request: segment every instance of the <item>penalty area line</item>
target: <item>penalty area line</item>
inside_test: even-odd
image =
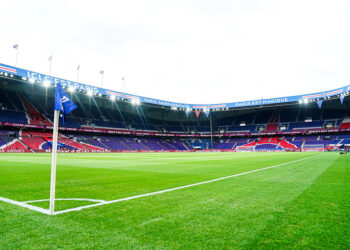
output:
[[[69,209],[58,211],[53,214],[54,215],[62,214],[75,211],[79,211],[84,209],[105,205],[115,203],[123,201],[131,200],[139,198],[161,194],[173,191],[187,188],[201,185],[227,179],[244,175],[269,169],[278,167],[302,161],[319,157],[323,156],[325,155],[316,155],[318,156],[313,156],[301,159],[288,162],[275,165],[258,169],[245,172],[228,176],[218,178],[201,182],[191,184],[173,188],[163,190],[134,196],[119,199],[108,201],[103,202],[95,204],[87,205]]]

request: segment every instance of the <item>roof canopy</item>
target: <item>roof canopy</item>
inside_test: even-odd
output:
[[[24,69],[19,68],[3,64],[0,63],[0,73],[22,77],[23,80],[28,80],[41,82],[48,81],[52,84],[55,84],[59,82],[65,87],[69,88],[70,87],[82,92],[98,94],[108,96],[114,96],[118,98],[122,98],[132,100],[136,100],[140,102],[171,107],[175,108],[207,110],[211,109],[234,108],[254,106],[258,106],[296,102],[306,100],[314,100],[332,97],[340,95],[349,94],[350,88],[350,84],[341,88],[324,91],[308,94],[293,96],[282,97],[238,102],[209,104],[192,104],[180,103],[162,100],[124,93],[116,91],[100,88],[93,86],[63,79],[56,77],[43,74]]]

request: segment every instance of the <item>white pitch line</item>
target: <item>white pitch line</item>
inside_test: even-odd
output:
[[[2,201],[15,205],[35,211],[45,214],[50,215],[49,210],[34,206],[24,203],[26,202],[21,202],[17,201],[2,197],[0,197],[0,201]]]
[[[210,180],[192,184],[187,185],[168,189],[139,195],[124,198],[108,201],[94,199],[72,198],[67,198],[55,199],[58,200],[83,200],[87,201],[98,202],[99,203],[69,209],[55,212],[54,215],[66,213],[74,211],[79,211],[83,209],[104,205],[109,204],[115,203],[123,201],[135,199],[164,193],[191,187],[209,183],[218,181],[239,176],[264,170],[281,166],[297,162],[322,156],[325,155],[318,155],[297,160],[268,167],[263,168],[246,172],[228,176]],[[48,199],[39,200],[33,201],[28,201],[22,202],[9,199],[4,197],[0,197],[0,201],[7,202],[7,203],[15,205],[35,211],[45,214],[50,215],[49,210],[27,204],[28,203],[43,201],[47,201]]]
[[[107,202],[104,200],[97,199],[81,198],[56,198],[55,201],[72,201],[70,200],[75,201],[86,201],[100,203]],[[40,200],[24,201],[23,203],[30,203],[43,202],[51,200],[49,199],[42,199]]]
[[[252,173],[269,169],[274,168],[285,165],[302,161],[322,156],[325,156],[323,155],[317,155],[319,156],[314,156],[305,158],[276,165],[263,168],[250,171],[233,175],[223,177],[210,180],[192,184],[187,185],[168,189],[163,190],[139,195],[123,198],[104,202],[95,204],[87,205],[83,206],[55,212],[54,215],[66,213],[75,211],[79,211],[83,209],[99,206],[104,205],[115,203],[123,201],[135,199],[164,193],[182,189],[200,185],[214,182],[226,179],[240,176]]]

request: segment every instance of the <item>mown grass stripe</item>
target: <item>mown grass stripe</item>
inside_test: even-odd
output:
[[[218,178],[201,182],[173,188],[163,190],[144,194],[137,195],[129,197],[114,200],[83,206],[65,210],[55,212],[54,215],[56,215],[75,211],[79,211],[84,209],[105,205],[115,203],[123,201],[131,200],[144,197],[156,195],[187,188],[201,185],[219,181],[227,179],[244,175],[269,169],[279,167],[285,165],[302,161],[319,157],[323,156],[321,155],[317,155],[319,156],[313,156],[293,161],[276,165],[263,168],[232,175]]]

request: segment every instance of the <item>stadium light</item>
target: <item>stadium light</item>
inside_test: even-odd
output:
[[[306,104],[310,101],[308,99],[304,99],[304,104]]]
[[[131,100],[131,103],[134,105],[139,105],[140,104],[140,100],[135,98]]]
[[[177,110],[177,108],[175,107],[171,107],[171,110]]]
[[[299,103],[302,104],[304,102],[301,100],[299,100]]]
[[[46,80],[43,82],[43,86],[47,87],[45,88],[50,87],[48,86],[52,83],[50,81]]]
[[[186,111],[189,112],[192,110],[189,108],[187,108]]]
[[[110,98],[113,102],[116,98],[114,95],[111,95]]]
[[[92,91],[88,91],[87,94],[87,95],[91,97],[93,94],[93,92]]]
[[[72,86],[71,87],[70,85],[69,90],[72,94],[75,90],[76,89]]]
[[[33,84],[34,82],[35,84],[35,79],[34,78],[30,78],[29,81],[29,82]]]

